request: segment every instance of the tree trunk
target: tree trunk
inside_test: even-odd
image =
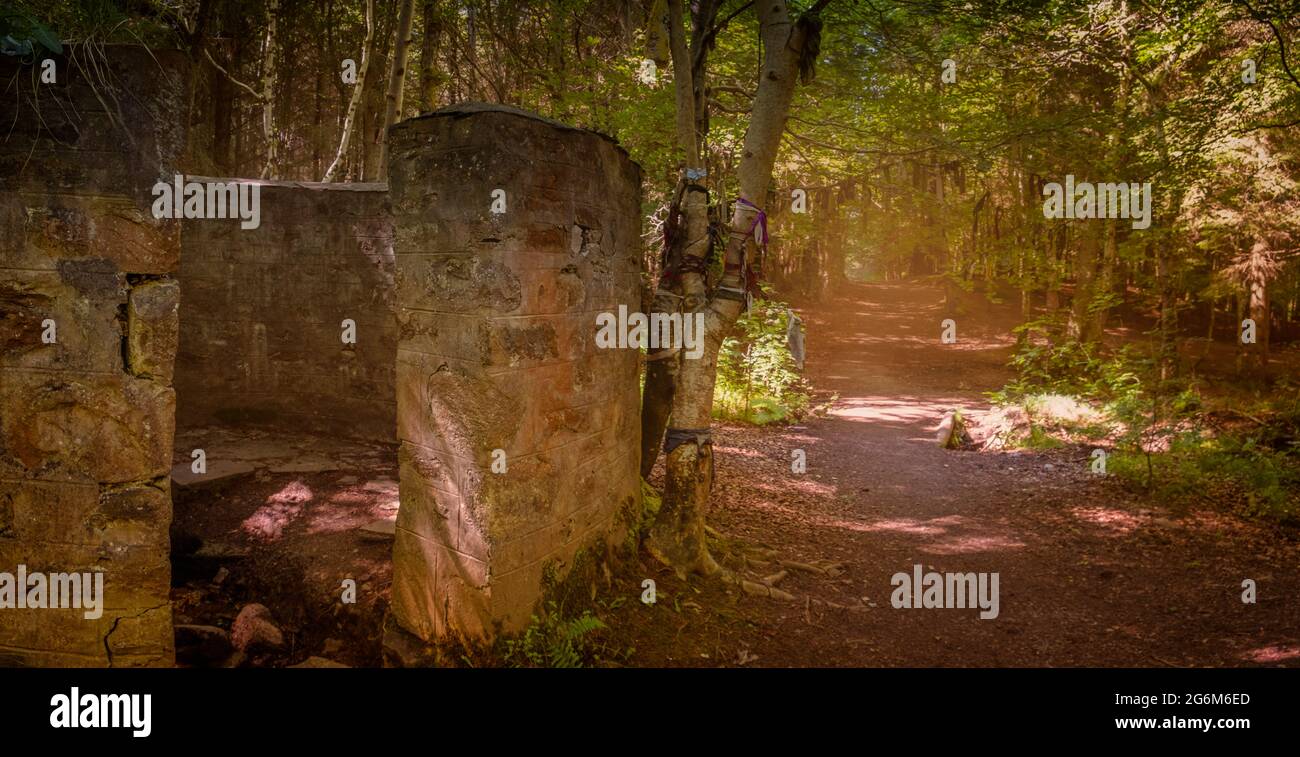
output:
[[[1048,227],[1045,231],[1047,243],[1047,258],[1046,263],[1048,269],[1045,296],[1045,308],[1048,314],[1054,314],[1060,309],[1060,282],[1057,250],[1060,233],[1055,227]]]
[[[402,0],[394,41],[393,52],[385,104],[384,118],[378,136],[380,147],[378,166],[378,174],[381,180],[387,178],[387,167],[388,145],[387,136],[388,130],[400,117],[403,101],[403,92],[413,16],[414,0]]]
[[[366,0],[366,35],[362,45],[362,56],[357,73],[357,77],[344,121],[342,135],[336,156],[323,177],[322,182],[331,182],[335,180],[342,164],[348,153],[356,127],[357,112],[364,94],[364,86],[369,65],[370,50],[374,35],[374,0]]]
[[[277,161],[278,141],[274,126],[274,91],[277,75],[276,52],[276,40],[278,0],[269,0],[267,9],[268,21],[263,52],[263,75],[262,80],[263,108],[262,118],[264,139],[266,146],[266,159],[261,174],[262,179],[271,178]]]
[[[436,66],[437,53],[441,31],[441,22],[434,2],[425,2],[423,6],[423,34],[421,54],[420,107],[421,111],[430,111],[436,108],[438,93],[438,84]]]
[[[683,274],[684,314],[703,313],[705,323],[704,350],[698,359],[681,361],[671,414],[673,445],[667,456],[665,489],[661,507],[646,544],[651,553],[681,573],[713,574],[720,569],[708,550],[704,526],[709,504],[713,472],[713,449],[709,434],[719,347],[744,306],[740,300],[716,296],[722,291],[744,290],[744,263],[755,250],[753,229],[767,192],[792,99],[805,45],[819,27],[811,15],[807,22],[792,22],[786,0],[770,0],[756,4],[763,50],[763,63],[737,176],[741,201],[733,203],[720,290],[709,298],[703,276],[696,273]],[[685,255],[704,255],[708,245],[689,245]]]
[[[687,180],[687,174],[703,170],[700,145],[702,136],[698,129],[695,75],[702,74],[703,66],[696,66],[687,47],[682,0],[668,0],[669,46],[673,64],[676,105],[676,132],[685,167],[670,213],[680,211],[680,221],[673,228],[674,238],[669,239],[664,269],[653,303],[653,312],[671,314],[684,309],[683,291],[687,278],[698,274],[680,272],[679,264],[686,253],[702,258],[708,250],[707,194],[697,179]],[[658,457],[658,451],[670,418],[675,388],[680,370],[681,350],[662,345],[648,354],[645,387],[642,406],[641,471],[643,477],[649,476]]]
[[[323,139],[322,116],[323,95],[322,70],[318,69],[313,73],[314,83],[314,103],[312,137],[311,141],[312,147],[312,165],[311,176],[317,176],[321,173],[323,157],[322,148]]]
[[[1079,341],[1088,343],[1097,342],[1101,337],[1095,330],[1094,301],[1097,296],[1097,286],[1099,255],[1101,241],[1094,225],[1088,225],[1081,235],[1079,251],[1076,261],[1076,282],[1072,310],[1072,319],[1074,324],[1075,336]]]
[[[1248,282],[1249,292],[1249,317],[1256,323],[1256,342],[1250,349],[1254,356],[1254,361],[1259,370],[1266,371],[1270,353],[1270,329],[1269,276],[1264,265],[1254,267],[1255,272]],[[1254,243],[1251,254],[1253,259],[1265,257],[1268,244],[1260,239]]]
[[[234,88],[228,77],[210,66],[212,70],[213,126],[213,161],[218,175],[232,176],[236,175],[234,167],[235,161],[232,136],[234,132],[234,105],[236,98]],[[220,44],[218,54],[228,70],[233,69],[233,60],[237,59],[242,35],[238,34],[238,18],[232,6],[228,5],[223,10],[220,27],[220,33],[231,38],[233,42]]]
[[[196,147],[196,142],[202,135],[202,115],[206,114],[207,108],[200,108],[196,103],[203,90],[201,76],[207,67],[195,65],[189,68],[189,123],[186,132],[186,154],[194,156],[204,151]],[[207,49],[207,28],[212,12],[212,0],[200,0],[195,15],[194,25],[188,36],[189,58],[197,63],[201,62]],[[207,88],[207,93],[210,103],[213,91]],[[216,80],[209,78],[209,82]]]

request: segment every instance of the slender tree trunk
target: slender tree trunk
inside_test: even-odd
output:
[[[321,172],[323,159],[322,146],[323,141],[322,114],[323,97],[322,70],[318,69],[314,72],[314,102],[312,140],[312,176],[319,176]]]
[[[1160,379],[1162,383],[1171,377],[1176,367],[1176,316],[1173,301],[1171,276],[1169,274],[1168,256],[1165,240],[1155,240],[1156,284],[1159,296],[1158,305],[1158,362]],[[1156,392],[1161,388],[1158,384]]]
[[[380,144],[378,167],[378,173],[381,180],[387,178],[388,130],[400,117],[402,109],[405,77],[413,17],[414,0],[403,0],[400,8],[394,42],[385,106],[384,117],[378,137]]]
[[[1095,330],[1094,303],[1097,293],[1098,266],[1099,262],[1101,242],[1096,225],[1090,225],[1083,229],[1080,240],[1079,251],[1076,260],[1076,283],[1072,308],[1072,318],[1075,328],[1075,337],[1082,342],[1097,342],[1101,336]]]
[[[1048,226],[1045,230],[1047,245],[1047,257],[1046,264],[1048,269],[1046,278],[1045,301],[1045,309],[1050,314],[1056,313],[1060,307],[1060,284],[1058,247],[1060,234],[1057,228]]]
[[[703,313],[705,326],[704,349],[698,360],[682,359],[671,414],[675,445],[667,456],[665,489],[662,504],[646,546],[654,555],[682,573],[712,574],[720,569],[708,550],[704,526],[709,504],[713,472],[713,452],[710,430],[718,351],[725,336],[745,306],[741,300],[716,296],[719,292],[745,289],[744,263],[755,251],[753,228],[766,197],[794,91],[804,48],[818,27],[814,17],[805,22],[792,21],[786,0],[767,0],[756,5],[764,54],[758,87],[737,173],[740,197],[748,202],[733,202],[720,289],[710,298],[702,275],[683,274],[684,314]],[[703,255],[708,245],[690,245],[686,255]]]
[[[1254,353],[1256,366],[1262,371],[1267,369],[1270,350],[1270,327],[1269,276],[1264,265],[1257,265],[1248,283],[1249,299],[1249,316],[1256,324],[1256,341],[1250,350]],[[1252,247],[1252,259],[1265,257],[1268,246],[1264,240],[1257,240]]]
[[[234,106],[236,95],[229,78],[211,66],[212,71],[213,123],[213,159],[218,175],[235,175],[232,137],[234,130]],[[232,45],[236,50],[242,37],[236,33],[238,21],[232,6],[228,5],[223,9],[220,27],[221,36],[233,39],[231,43],[221,44],[214,57],[218,57],[225,62],[227,70],[233,69],[233,60],[238,59],[232,53]]]
[[[436,61],[441,32],[441,22],[434,2],[425,2],[423,6],[423,33],[421,53],[420,106],[421,111],[430,111],[436,108],[439,86],[437,76]]]
[[[207,113],[207,108],[200,108],[195,104],[203,90],[201,77],[207,67],[201,65],[207,49],[207,30],[209,21],[212,15],[212,0],[200,0],[195,16],[194,25],[188,36],[189,58],[197,64],[189,68],[189,127],[186,131],[187,146],[186,154],[195,155],[201,152],[207,152],[211,145],[204,145],[202,150],[196,149],[195,143],[202,136],[201,123],[202,115]],[[206,92],[210,101],[214,91],[207,87]],[[209,83],[216,80],[209,78]],[[213,153],[208,152],[210,159]]]
[[[266,158],[261,174],[262,179],[270,178],[275,170],[278,150],[278,138],[276,134],[274,122],[274,92],[277,76],[277,64],[276,59],[278,0],[268,0],[268,21],[263,52],[262,94],[264,99],[262,117],[263,133],[266,146]]]
[[[364,95],[364,86],[369,65],[370,50],[374,35],[374,0],[366,0],[366,35],[362,45],[362,56],[357,73],[357,77],[344,121],[342,134],[338,150],[322,181],[331,182],[335,180],[349,150],[356,127],[357,112]]]
[[[669,240],[664,269],[652,306],[653,312],[669,314],[681,311],[690,303],[683,297],[688,277],[700,278],[698,273],[680,271],[680,263],[687,253],[703,258],[709,248],[707,195],[702,185],[703,177],[688,180],[687,175],[698,176],[704,169],[701,153],[702,134],[697,110],[708,105],[697,98],[702,84],[695,81],[704,71],[702,58],[694,57],[686,42],[683,0],[668,0],[668,24],[669,48],[673,64],[676,105],[676,132],[685,167],[670,213],[681,213],[672,227],[674,238]],[[681,350],[664,345],[648,354],[642,409],[641,476],[649,476],[658,458],[659,449],[669,422],[681,360]],[[701,22],[696,22],[696,41],[699,40]]]

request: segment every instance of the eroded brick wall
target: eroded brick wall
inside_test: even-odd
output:
[[[623,150],[602,136],[501,107],[457,106],[399,124],[391,133],[390,202],[394,214],[399,335],[397,374],[402,502],[395,541],[392,613],[399,627],[428,642],[454,635],[480,639],[526,626],[548,572],[560,577],[581,548],[623,537],[619,509],[639,502],[639,404],[636,351],[596,348],[596,313],[639,308],[640,171]],[[504,190],[505,213],[492,213],[493,191]],[[506,473],[493,473],[494,449],[505,453]]]
[[[181,55],[110,45],[98,64],[98,95],[75,66],[59,66],[56,84],[42,84],[11,56],[0,56],[0,80],[14,85],[0,110],[8,137],[0,140],[0,572],[15,574],[19,565],[40,573],[103,572],[105,607],[99,619],[86,619],[82,609],[0,609],[0,666],[134,666],[171,664],[173,644],[169,590],[170,464],[175,412],[172,373],[177,337],[179,226],[175,221],[155,221],[150,212],[150,187],[159,180],[169,180],[184,144],[186,63]],[[94,51],[73,47],[73,56],[87,64]],[[42,341],[52,321],[54,344]]]
[[[386,187],[375,184],[327,184],[188,177],[200,181],[238,181],[260,186],[260,225],[245,230],[236,219],[185,220],[179,277],[185,293],[180,307],[182,328],[177,365],[178,423],[182,429],[214,424],[276,426],[301,431],[392,441],[395,434],[394,365],[396,346],[393,288],[392,226],[386,208]],[[344,319],[355,322],[355,344],[342,341]]]

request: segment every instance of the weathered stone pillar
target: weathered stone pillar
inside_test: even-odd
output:
[[[104,55],[87,48],[74,50],[76,59],[99,68],[95,91],[75,65],[57,69],[57,83],[44,83],[9,56],[0,56],[0,80],[14,82],[21,91],[0,108],[9,138],[0,141],[0,572],[16,578],[20,565],[29,574],[102,573],[104,606],[99,618],[87,618],[85,609],[0,609],[0,666],[132,666],[172,664],[173,641],[169,595],[170,468],[174,420],[173,370],[177,333],[179,230],[177,221],[154,221],[150,211],[150,187],[159,180],[171,181],[172,166],[184,147],[186,63],[182,55],[109,45]],[[52,602],[53,583],[47,585],[44,602]]]
[[[581,548],[623,538],[619,509],[640,504],[637,352],[595,347],[597,313],[640,308],[640,170],[620,147],[605,137],[505,107],[463,104],[407,121],[391,129],[390,201],[394,217],[399,338],[396,374],[402,498],[395,543],[391,619],[426,642],[456,637],[481,640],[525,627],[543,588],[543,574],[561,576]]]

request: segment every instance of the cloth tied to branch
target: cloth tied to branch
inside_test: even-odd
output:
[[[768,234],[767,217],[764,211],[754,204],[742,197],[737,197],[738,203],[755,211],[756,215],[754,221],[747,235],[753,235],[759,248],[765,251],[769,239]]]
[[[801,319],[792,311],[788,311],[787,346],[792,357],[795,361],[798,369],[803,370],[805,358],[804,338],[801,326]]]
[[[742,197],[737,197],[737,203],[755,211],[756,215],[750,228],[745,235],[746,240],[752,236],[758,249],[757,259],[751,263],[744,254],[742,246],[742,258],[744,289],[747,295],[746,309],[748,310],[753,298],[761,296],[760,282],[763,262],[765,261],[769,236],[766,213],[756,205]]]

